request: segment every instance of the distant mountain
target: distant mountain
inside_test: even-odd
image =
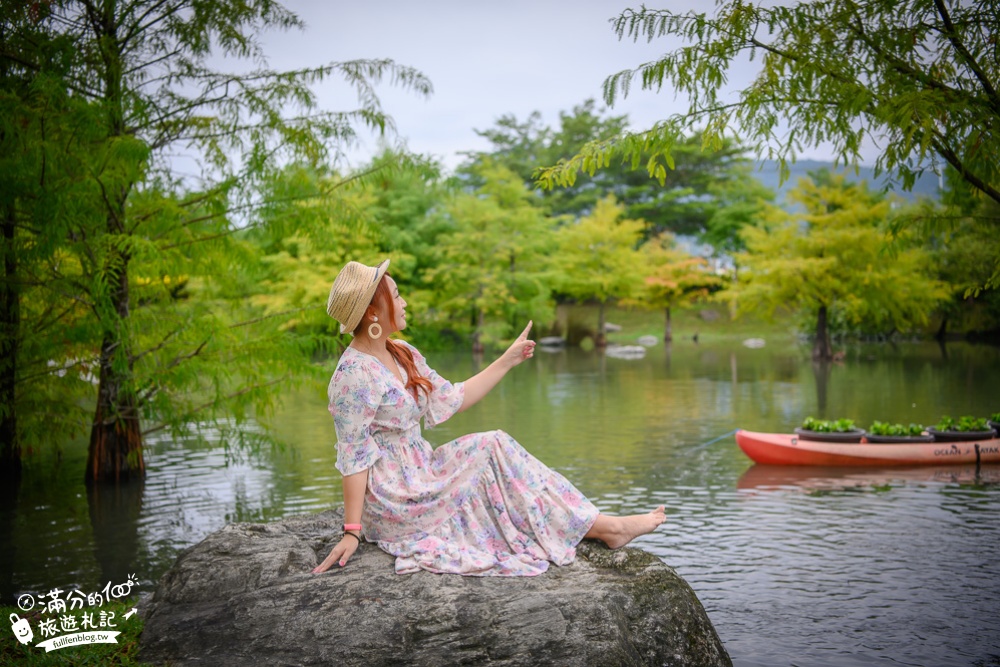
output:
[[[801,160],[789,165],[791,175],[780,187],[778,163],[772,160],[765,160],[758,163],[757,168],[753,173],[765,186],[775,191],[778,203],[784,202],[786,192],[795,187],[799,180],[808,177],[808,172],[826,168],[833,172],[844,174],[849,182],[867,182],[869,190],[878,190],[888,185],[888,190],[909,201],[925,198],[935,200],[939,199],[938,178],[936,174],[928,172],[916,181],[911,191],[905,191],[901,183],[884,174],[876,179],[872,167],[860,167],[857,174],[850,168],[835,169],[833,163],[814,160]]]

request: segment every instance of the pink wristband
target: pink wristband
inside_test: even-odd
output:
[[[344,524],[344,526],[343,527],[345,531],[350,530],[356,530],[360,531],[362,529],[362,525],[360,524]]]

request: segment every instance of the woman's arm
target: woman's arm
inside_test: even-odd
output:
[[[364,499],[367,486],[368,468],[360,472],[343,477],[344,512],[345,524],[360,524],[363,511]],[[345,535],[332,550],[325,560],[311,572],[320,573],[330,568],[336,561],[340,566],[344,566],[357,549],[361,540]],[[360,536],[360,531],[347,531]]]
[[[526,327],[510,347],[496,360],[485,369],[464,383],[464,400],[458,412],[464,411],[478,402],[495,387],[508,371],[533,355],[535,341],[526,339],[533,323],[530,320]]]

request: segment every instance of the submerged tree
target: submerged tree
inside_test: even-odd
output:
[[[582,302],[593,301],[598,304],[598,319],[595,344],[603,347],[606,343],[605,309],[609,302],[630,297],[639,291],[642,280],[642,262],[637,250],[644,227],[643,221],[623,218],[625,209],[610,196],[598,202],[593,213],[561,228],[557,234],[559,251],[553,259],[553,265],[557,272],[558,291]]]
[[[50,38],[69,45],[62,81],[72,95],[97,107],[97,137],[85,148],[86,176],[95,206],[76,218],[63,245],[78,261],[77,283],[85,288],[84,300],[101,332],[96,344],[99,385],[91,434],[86,478],[88,482],[125,479],[144,475],[141,416],[165,420],[193,419],[201,406],[216,408],[229,397],[251,395],[262,383],[241,384],[246,377],[226,370],[207,382],[197,374],[174,375],[175,380],[195,383],[191,390],[206,394],[202,403],[178,405],[169,398],[186,395],[155,377],[138,378],[137,365],[158,358],[171,370],[194,359],[205,360],[215,336],[204,331],[185,337],[191,317],[168,318],[165,330],[156,331],[154,317],[144,324],[155,327],[141,332],[135,326],[137,273],[166,268],[200,245],[210,246],[236,234],[256,206],[259,187],[284,159],[320,163],[353,139],[359,123],[381,132],[392,123],[382,110],[372,85],[383,79],[426,94],[431,85],[420,73],[387,60],[342,62],[289,72],[268,69],[257,37],[262,30],[302,28],[298,18],[270,0],[201,2],[197,0],[125,3],[114,0],[55,0],[31,5],[39,26]],[[317,112],[310,85],[329,77],[342,77],[358,91],[359,107],[347,112]],[[182,183],[171,173],[170,154],[187,149],[202,159],[202,181]],[[0,59],[30,70],[43,68],[43,55],[28,48],[0,54]],[[253,68],[243,73],[215,70],[209,57],[218,54],[237,60],[254,60]],[[216,331],[231,331],[235,322],[220,323]],[[217,371],[226,366],[216,355]]]
[[[712,272],[706,258],[692,255],[677,247],[674,237],[668,234],[662,234],[643,245],[641,250],[645,263],[646,274],[643,288],[635,302],[645,308],[663,310],[665,317],[663,341],[668,342],[673,341],[672,324],[672,309],[689,305],[723,288],[724,280]]]
[[[0,475],[15,478],[20,474],[22,445],[66,436],[86,421],[79,406],[92,391],[85,359],[90,353],[80,342],[93,334],[83,323],[86,314],[82,297],[87,288],[71,278],[75,261],[65,248],[75,226],[92,214],[98,202],[89,183],[89,150],[102,139],[100,108],[72,93],[65,80],[70,65],[72,44],[40,28],[26,3],[7,3],[0,10],[0,174],[0,254],[4,268],[0,277]]]
[[[548,275],[549,254],[553,247],[553,223],[519,176],[509,169],[486,161],[476,166],[473,173],[482,184],[475,192],[458,192],[446,205],[446,215],[451,225],[449,231],[441,236],[437,251],[437,266],[426,272],[426,279],[436,285],[436,310],[451,321],[466,319],[471,334],[473,351],[482,352],[486,342],[517,334],[525,321],[550,319],[552,312]]]
[[[948,296],[944,285],[929,275],[932,268],[926,253],[912,241],[895,253],[883,252],[890,201],[868,192],[864,184],[848,184],[844,177],[821,172],[802,182],[788,194],[790,201],[803,207],[803,212],[793,213],[769,205],[759,226],[743,228],[746,251],[736,255],[744,268],[739,281],[724,294],[737,302],[739,312],[774,312],[777,307],[787,307],[807,313],[815,324],[814,359],[832,359],[829,322],[834,315],[870,331],[904,330],[927,322],[935,307]]]

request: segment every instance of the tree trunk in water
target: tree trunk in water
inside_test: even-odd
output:
[[[828,389],[832,365],[825,360],[816,359],[812,365],[813,366],[817,400],[817,408],[820,415],[824,415],[826,413],[828,401]]]
[[[736,318],[738,311],[738,305],[735,297],[729,301],[729,309],[730,321]],[[732,282],[735,288],[738,284],[739,279],[738,276],[738,264],[734,259],[733,267]]]
[[[605,318],[605,304],[603,301],[599,303],[599,318],[598,327],[595,339],[595,346],[601,348],[606,347],[607,343],[605,327],[606,329]]]
[[[145,477],[145,472],[137,398],[134,384],[129,325],[129,299],[128,266],[131,253],[126,247],[110,247],[102,271],[106,290],[95,295],[104,332],[100,353],[100,376],[98,398],[91,433],[85,479],[86,484],[122,481]],[[100,41],[104,84],[103,99],[108,115],[108,139],[119,139],[128,135],[125,120],[125,72],[121,41],[117,33],[119,25],[115,18],[116,3],[108,3],[103,6],[103,14],[95,24],[102,37]],[[106,198],[106,225],[108,236],[128,235],[126,220],[126,202],[134,182],[128,178],[115,182],[113,174],[110,181],[101,185],[110,193]]]
[[[820,307],[817,320],[816,337],[812,355],[813,359],[825,361],[831,360],[833,356],[832,351],[827,322],[827,308],[825,305]]]
[[[14,245],[15,220],[13,207],[9,205],[4,212],[2,223],[4,270],[4,279],[0,291],[0,483],[8,484],[21,477],[21,450],[17,427],[17,418],[15,396],[20,327],[19,296],[17,286],[17,257]]]
[[[939,328],[934,337],[938,342],[942,342],[946,340],[947,332],[948,316],[943,317]]]
[[[15,536],[18,532],[18,515],[17,510],[22,479],[20,475],[0,481],[0,543],[3,547],[0,551],[0,604],[10,606],[14,605],[19,593],[23,592],[23,581],[17,581],[15,575],[16,565],[23,562],[25,556],[23,548],[19,549]]]
[[[665,325],[664,342],[672,342],[672,328],[671,311],[670,307],[665,307]]]
[[[481,309],[476,311],[475,320],[475,326],[472,343],[472,350],[473,354],[482,354],[484,351],[484,347],[481,340],[481,333],[483,325],[483,313]]]
[[[105,273],[109,288],[109,299],[117,317],[107,323],[100,353],[100,378],[97,405],[91,433],[85,482],[115,482],[145,477],[140,424],[132,373],[133,367],[126,323],[129,316],[129,289],[127,275],[128,255],[114,252]]]

